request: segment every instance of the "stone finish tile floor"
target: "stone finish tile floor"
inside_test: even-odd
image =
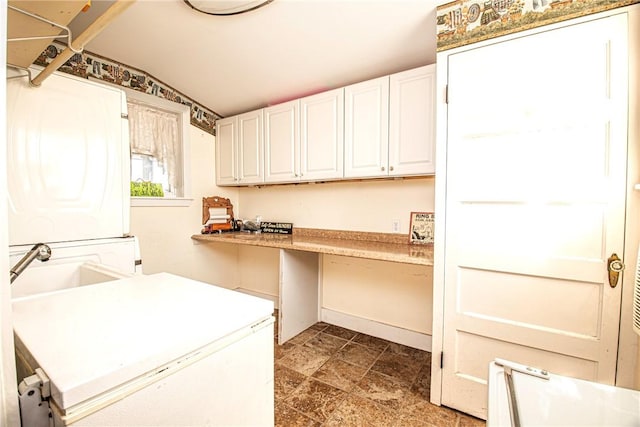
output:
[[[486,425],[484,421],[445,407],[434,406],[429,402],[431,354],[426,352],[321,322],[312,326],[282,345],[277,345],[277,326],[274,346],[275,366],[275,425],[279,427],[307,426],[312,427],[347,426],[422,427],[477,427]]]

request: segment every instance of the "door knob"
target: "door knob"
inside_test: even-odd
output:
[[[624,270],[625,266],[621,259],[620,259],[615,252],[608,259],[607,263],[608,265],[608,271],[609,283],[610,287],[615,288],[618,282],[620,273]]]

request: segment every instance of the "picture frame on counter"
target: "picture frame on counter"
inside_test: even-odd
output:
[[[434,240],[434,212],[411,212],[410,218],[409,237],[409,244],[433,244]]]

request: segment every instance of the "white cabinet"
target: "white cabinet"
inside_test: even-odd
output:
[[[216,120],[216,181],[217,185],[232,185],[237,184],[236,178],[237,172],[236,138],[237,130],[237,116]]]
[[[264,109],[264,135],[265,183],[294,182],[299,180],[300,166],[299,162],[300,156],[299,106],[299,100],[294,100]]]
[[[418,68],[390,75],[389,118],[389,175],[397,176],[404,175],[434,174],[435,170],[435,64]]]
[[[343,178],[344,126],[344,90],[341,88],[302,98],[300,102],[300,180],[309,181]]]
[[[389,103],[389,76],[383,77],[351,85],[345,88],[345,167],[344,176],[349,178],[356,177],[375,177],[388,175],[388,125]]]
[[[435,89],[435,66],[430,65],[352,85],[345,88],[345,177],[354,178],[393,176],[425,175],[434,173],[435,135],[434,119],[435,115],[434,93]]]
[[[263,183],[264,179],[263,168],[263,161],[264,157],[263,152],[263,109],[238,115],[238,135],[237,145],[238,165],[238,182],[241,184],[256,184]]]
[[[216,179],[217,185],[241,185],[260,184],[264,182],[263,163],[263,109],[219,120],[215,123],[217,127],[216,156]]]
[[[265,108],[265,183],[275,183],[325,180],[342,178],[343,174],[343,89],[341,88]]]
[[[363,178],[426,175],[435,173],[435,126],[435,65],[430,65],[305,97],[229,118],[221,119],[217,121],[216,174],[218,185],[246,185],[268,183],[288,183]]]

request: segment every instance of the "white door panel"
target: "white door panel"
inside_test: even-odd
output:
[[[264,109],[264,182],[294,182],[299,180],[300,160],[299,100],[295,100],[273,106]]]
[[[311,180],[334,179],[343,177],[344,129],[344,89],[340,88],[300,99],[300,172],[301,179],[307,181]]]
[[[263,165],[263,151],[264,147],[263,140],[263,110],[256,110],[238,116],[238,134],[237,147],[238,169],[238,181],[242,184],[258,184],[264,182]]]
[[[436,75],[434,64],[390,75],[389,83],[389,148],[388,152],[389,174],[398,176],[433,173],[435,166],[434,156],[435,132],[435,104],[434,99]]]
[[[559,279],[527,276],[468,268],[461,268],[459,272],[460,284],[457,290],[460,294],[458,309],[467,319],[469,330],[482,330],[481,325],[473,325],[477,321],[490,321],[497,322],[504,326],[520,326],[539,331],[559,334],[566,333],[576,337],[591,338],[596,337],[600,334],[599,324],[600,288],[598,284],[576,281],[565,283]],[[549,305],[549,294],[560,300],[572,302],[570,304]],[[514,311],[513,307],[523,305],[521,301],[526,301],[526,309]],[[516,342],[530,340],[532,336],[524,336],[520,339],[515,338]],[[493,298],[500,294],[500,299]],[[544,318],[539,313],[545,313]]]
[[[489,361],[498,357],[572,376],[612,384],[615,378],[621,287],[609,287],[606,260],[614,252],[623,257],[626,182],[627,106],[627,18],[624,14],[462,51],[448,56],[448,99],[444,311],[442,403],[481,417],[486,417],[486,383]]]
[[[237,116],[228,118],[221,119],[216,122],[217,137],[216,135],[216,181],[217,185],[237,184],[237,152],[236,154],[238,120]]]
[[[386,76],[350,85],[345,88],[345,133],[344,176],[348,178],[375,176],[387,176],[389,160],[389,77]]]

